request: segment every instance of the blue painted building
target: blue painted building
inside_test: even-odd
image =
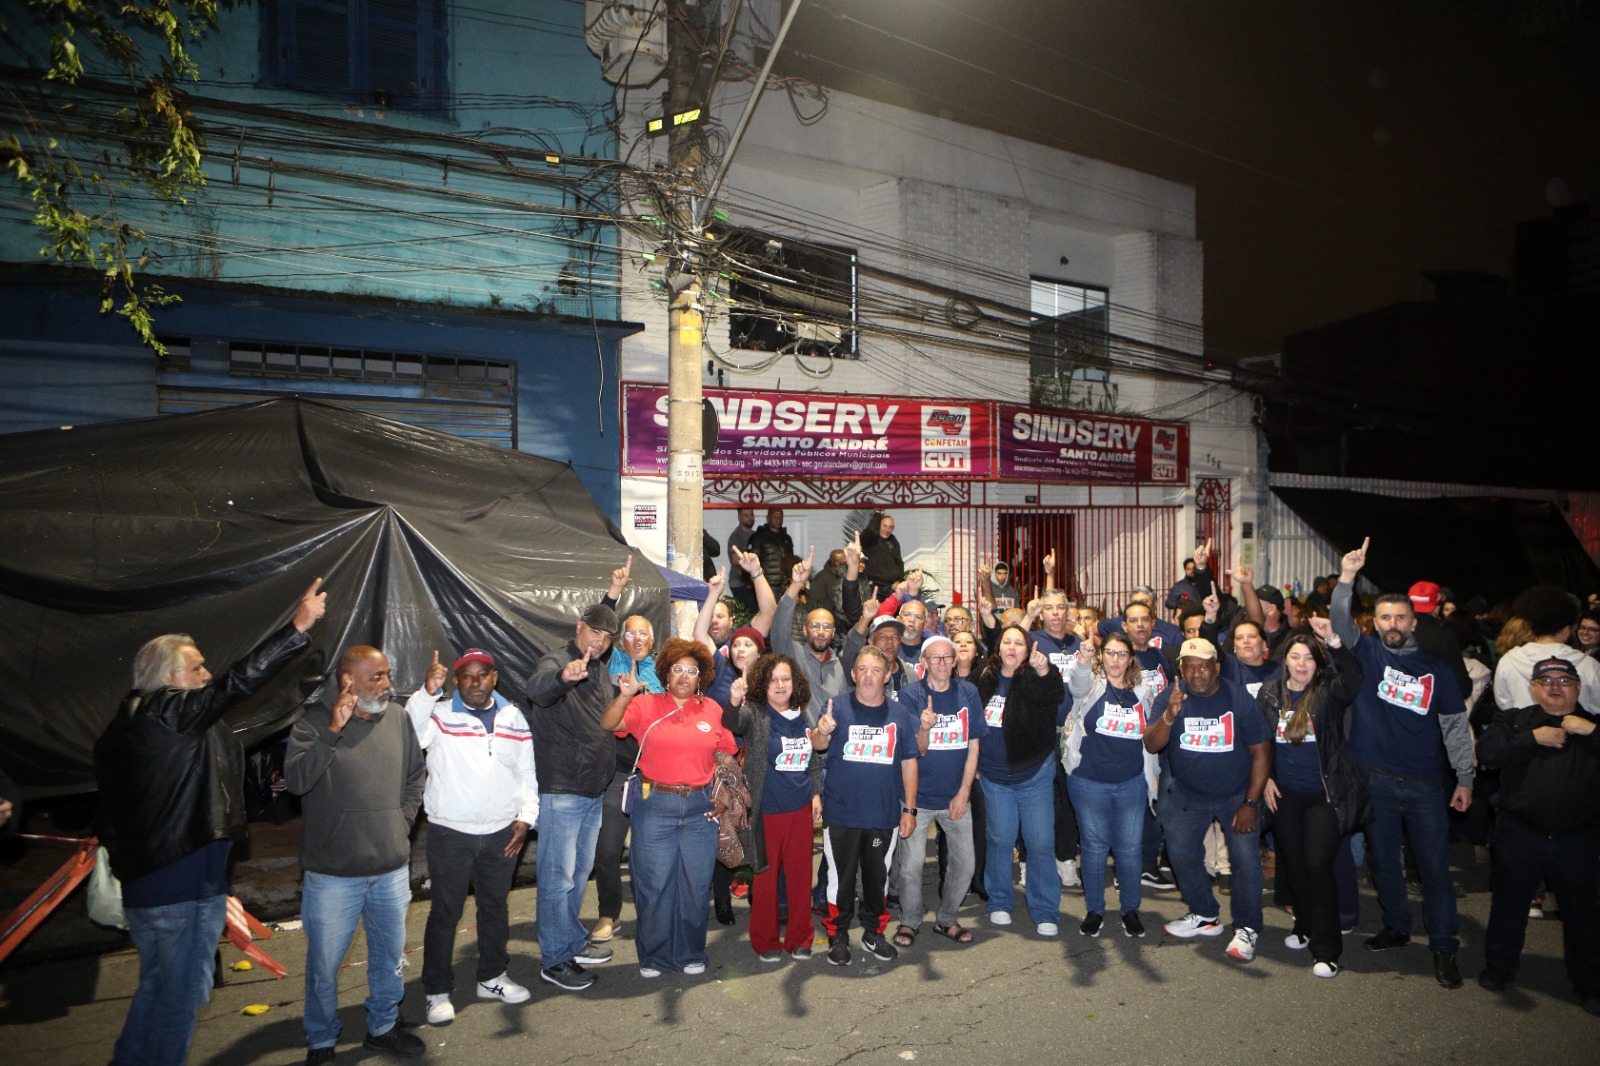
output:
[[[0,417],[8,432],[179,412],[287,393],[306,394],[570,462],[611,517],[619,513],[618,346],[638,325],[619,321],[619,269],[615,228],[615,111],[611,89],[583,39],[583,4],[488,0],[259,0],[221,12],[220,28],[191,49],[200,77],[183,88],[204,135],[207,184],[188,206],[172,209],[135,189],[115,193],[122,217],[145,232],[152,258],[140,275],[183,298],[156,313],[156,330],[172,353],[160,361],[116,315],[101,315],[93,274],[40,264],[43,237],[19,195],[0,198],[0,349],[9,387],[0,396]],[[68,89],[13,70],[3,75],[25,154],[68,150],[81,162],[95,160],[101,147],[87,121],[129,101],[122,83],[108,76]],[[9,24],[14,37],[42,41],[44,30],[19,13]],[[27,49],[36,67],[45,51]]]

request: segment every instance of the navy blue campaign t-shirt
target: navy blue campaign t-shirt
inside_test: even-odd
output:
[[[968,742],[974,739],[981,740],[989,731],[982,712],[981,699],[975,686],[965,679],[952,677],[949,689],[942,692],[928,690],[925,682],[918,682],[901,691],[896,699],[904,711],[920,728],[920,717],[931,693],[937,720],[929,735],[929,745],[919,764],[918,803],[919,809],[936,810],[947,808],[960,788],[968,753]]]
[[[810,804],[813,794],[808,765],[814,753],[803,713],[796,711],[791,719],[767,706],[757,713],[767,713],[769,720],[767,755],[768,763],[760,799],[763,813],[779,814],[792,812]],[[753,753],[746,753],[746,759],[752,758]]]
[[[1155,618],[1153,622],[1152,634],[1149,646],[1159,652],[1166,648],[1181,646],[1183,639],[1181,628],[1165,619]],[[1102,638],[1112,633],[1126,633],[1123,620],[1119,615],[1103,619],[1097,623],[1097,630]]]
[[[1349,751],[1354,761],[1361,766],[1411,778],[1433,778],[1441,775],[1443,745],[1439,716],[1464,713],[1465,707],[1453,669],[1444,660],[1420,650],[1401,655],[1387,649],[1377,637],[1365,636],[1352,649],[1364,670],[1364,682],[1354,702]]]
[[[1160,697],[1171,685],[1174,679],[1170,671],[1171,669],[1164,656],[1153,644],[1145,650],[1134,652],[1134,658],[1140,670],[1142,683],[1147,687],[1153,700]]]
[[[1142,738],[1153,708],[1141,703],[1135,690],[1117,688],[1107,684],[1103,693],[1086,712],[1082,724],[1084,732],[1080,747],[1081,761],[1073,773],[1095,781],[1110,784],[1125,782],[1143,774],[1145,751]]]
[[[714,675],[704,694],[706,699],[713,701],[722,707],[728,707],[732,682],[741,676],[741,672],[729,661],[726,647],[717,649],[714,658]]]
[[[1070,630],[1059,639],[1052,637],[1047,631],[1040,629],[1032,633],[1036,648],[1042,652],[1057,669],[1063,678],[1067,677],[1074,658],[1081,642],[1080,638]],[[1066,715],[1070,711],[1073,701],[1070,691],[1064,691],[1062,704],[1058,714],[1058,726],[1065,723]]]
[[[1283,675],[1283,666],[1281,662],[1268,659],[1258,666],[1250,666],[1236,657],[1231,655],[1221,660],[1219,676],[1243,687],[1252,701],[1256,698],[1263,684],[1276,680]]]
[[[1299,744],[1291,743],[1284,735],[1284,731],[1304,695],[1303,691],[1297,692],[1285,686],[1286,702],[1281,709],[1276,728],[1273,775],[1281,789],[1287,791],[1323,793],[1323,786],[1314,725],[1308,720],[1306,735]]]
[[[833,709],[836,727],[826,754],[824,785],[824,821],[846,828],[887,829],[899,825],[902,800],[901,761],[917,758],[916,724],[893,699],[877,707],[863,706],[854,692],[834,699]]]
[[[1004,784],[1012,781],[1003,733],[1005,703],[1012,684],[1011,678],[1002,675],[997,678],[997,689],[983,708],[983,716],[987,731],[980,741],[979,776],[986,780],[994,780]]]
[[[1217,691],[1206,697],[1187,694],[1165,750],[1175,782],[1186,791],[1210,797],[1224,797],[1243,792],[1248,786],[1252,762],[1249,745],[1272,742],[1272,735],[1258,706],[1237,684],[1219,678]],[[1163,699],[1158,705],[1164,714],[1168,702]]]

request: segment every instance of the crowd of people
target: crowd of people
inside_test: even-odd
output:
[[[1078,936],[1101,936],[1114,891],[1113,929],[1144,938],[1143,892],[1178,892],[1186,912],[1160,930],[1176,938],[1228,936],[1226,955],[1249,964],[1263,934],[1266,893],[1293,915],[1285,946],[1305,953],[1316,978],[1335,978],[1356,919],[1358,870],[1367,867],[1382,916],[1367,951],[1401,950],[1414,934],[1407,880],[1421,884],[1422,925],[1440,986],[1462,985],[1451,833],[1468,833],[1480,860],[1492,856],[1492,901],[1479,985],[1501,993],[1515,980],[1528,921],[1558,900],[1568,977],[1585,1009],[1600,1015],[1600,615],[1558,588],[1528,589],[1501,619],[1425,581],[1363,604],[1355,592],[1370,544],[1351,551],[1302,601],[1235,567],[1225,596],[1200,545],[1164,598],[1147,586],[1102,611],[1056,587],[1054,553],[1042,557],[1045,586],[1023,601],[999,567],[982,569],[970,606],[926,603],[921,571],[906,568],[892,517],[878,511],[847,545],[799,559],[777,508],[760,529],[744,510],[691,632],[658,642],[648,618],[617,616],[632,564],[574,620],[571,640],[543,655],[517,702],[502,693],[493,650],[467,649],[448,668],[435,651],[421,687],[400,706],[382,650],[352,646],[337,660],[336,689],[294,725],[284,766],[288,787],[302,801],[307,1063],[332,1062],[339,1036],[334,979],[359,922],[369,949],[366,1048],[411,1057],[425,1045],[398,1023],[412,823],[425,811],[432,899],[421,970],[430,1025],[455,1018],[454,939],[468,889],[477,899],[475,997],[519,1004],[531,994],[511,976],[507,899],[519,853],[536,836],[538,976],[568,992],[591,988],[624,919],[626,855],[639,976],[705,972],[708,922],[735,923],[734,893],[749,894],[749,947],[764,965],[811,959],[819,915],[829,965],[850,965],[856,924],[860,950],[883,962],[916,945],[931,901],[938,941],[974,943],[958,912],[974,893],[997,931],[1026,919],[1039,937],[1061,936],[1063,888],[1082,888]],[[217,679],[187,634],[156,637],[135,658],[133,688],[96,750],[109,845],[142,967],[114,1062],[182,1062],[211,984],[213,952],[222,928],[230,847],[243,837],[241,750],[220,719],[302,650],[326,603],[317,583],[296,603],[291,622]],[[580,912],[591,873],[597,883],[598,919],[585,926]],[[938,890],[925,901],[928,841],[937,840]]]

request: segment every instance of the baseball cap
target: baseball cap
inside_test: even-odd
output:
[[[1285,601],[1282,590],[1272,585],[1264,585],[1256,588],[1256,595],[1260,601],[1273,603],[1279,610],[1283,610]]]
[[[496,665],[494,658],[487,652],[477,648],[469,648],[455,661],[452,670],[458,672],[466,665],[473,662],[481,662],[494,669]]]
[[[1413,607],[1417,612],[1425,614],[1434,612],[1441,600],[1441,588],[1437,583],[1426,581],[1419,581],[1411,586],[1408,593],[1408,597]]]
[[[883,628],[892,626],[903,635],[905,630],[904,623],[897,618],[890,616],[880,616],[873,621],[869,628],[869,636],[874,635]]]
[[[1214,660],[1218,657],[1215,646],[1208,640],[1201,638],[1191,638],[1182,643],[1179,653],[1179,659],[1187,657]]]
[[[1574,679],[1580,678],[1578,672],[1574,664],[1566,659],[1557,656],[1553,656],[1542,660],[1535,664],[1531,674],[1531,680],[1535,681],[1548,677],[1564,677]]]
[[[591,629],[613,635],[617,633],[619,629],[618,617],[612,608],[604,604],[596,604],[586,609],[580,617],[582,622]]]

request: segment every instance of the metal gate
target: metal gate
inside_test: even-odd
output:
[[[1211,571],[1223,592],[1232,592],[1231,585],[1231,479],[1217,478],[1199,478],[1195,490],[1196,512],[1196,545],[1203,544],[1209,540],[1212,546]],[[1262,583],[1264,576],[1257,583]]]
[[[1013,582],[1024,601],[1044,586],[1043,557],[1052,550],[1056,553],[1056,583],[1076,602],[1097,607],[1104,613],[1119,612],[1135,586],[1151,585],[1160,599],[1181,573],[1179,562],[1185,552],[1178,542],[1180,507],[1118,505],[1059,508],[992,505],[952,507],[951,582],[941,595],[946,601],[972,603],[979,568],[1003,559],[1012,567]]]

